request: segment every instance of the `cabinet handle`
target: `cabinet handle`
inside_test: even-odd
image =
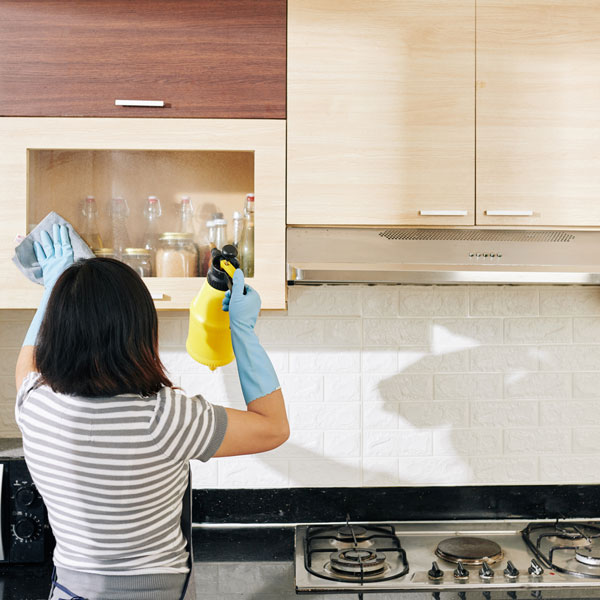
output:
[[[118,106],[146,107],[164,107],[165,105],[164,101],[160,100],[125,100],[117,99],[115,101],[115,105]]]
[[[485,213],[488,216],[517,216],[521,217],[526,216],[533,216],[533,210],[486,210]]]
[[[168,299],[164,296],[166,295],[162,292],[158,292],[152,291],[151,294],[151,298],[154,300],[163,300]]]
[[[419,214],[423,216],[467,216],[468,211],[464,210],[420,210]]]

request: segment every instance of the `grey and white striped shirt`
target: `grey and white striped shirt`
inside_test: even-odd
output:
[[[223,407],[211,404],[199,396],[187,397],[178,390],[163,388],[156,396],[146,397],[126,394],[113,397],[88,398],[55,393],[47,385],[40,385],[39,373],[29,373],[18,391],[15,412],[16,421],[22,433],[25,458],[32,477],[47,507],[49,520],[56,540],[54,562],[57,566],[90,573],[117,575],[135,575],[151,573],[184,573],[188,572],[186,543],[180,528],[181,500],[187,484],[188,462],[192,457],[206,462],[220,447],[227,425],[227,415]]]

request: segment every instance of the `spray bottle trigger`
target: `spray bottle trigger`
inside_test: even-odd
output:
[[[227,282],[230,291],[233,285],[233,277],[236,269],[233,264],[227,260],[223,259],[220,262],[220,266],[223,271],[228,275]],[[246,286],[244,286],[243,294],[246,295],[247,291]]]

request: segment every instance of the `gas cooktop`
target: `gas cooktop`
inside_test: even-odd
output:
[[[370,523],[342,523],[297,526],[295,543],[295,573],[297,593],[356,593],[362,598],[363,593],[382,592],[429,592],[434,599],[501,598],[505,599],[532,598],[600,598],[600,523],[578,520],[555,521],[465,521]]]

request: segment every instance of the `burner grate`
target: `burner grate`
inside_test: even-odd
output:
[[[384,581],[391,580],[404,576],[409,570],[406,554],[396,533],[394,526],[388,525],[369,526],[367,531],[362,527],[350,525],[347,521],[346,526],[341,529],[343,537],[350,538],[352,545],[342,553],[336,553],[335,558],[348,553],[353,562],[352,568],[348,568],[346,572],[337,575],[333,573],[328,574],[315,570],[312,566],[313,558],[321,553],[332,553],[332,549],[313,547],[321,540],[331,541],[340,538],[331,532],[337,525],[308,526],[304,542],[304,563],[306,570],[317,577],[333,581],[348,581],[349,577],[354,581],[362,584],[371,580]],[[391,575],[384,575],[390,570],[380,563],[386,552],[390,552],[396,554],[403,568]],[[371,563],[376,557],[378,569],[373,572]],[[358,544],[371,543],[370,549],[366,551]]]
[[[524,541],[544,566],[555,571],[577,577],[593,579],[600,579],[600,525],[589,523],[561,523],[557,521],[553,524],[549,523],[530,524],[521,532]]]

